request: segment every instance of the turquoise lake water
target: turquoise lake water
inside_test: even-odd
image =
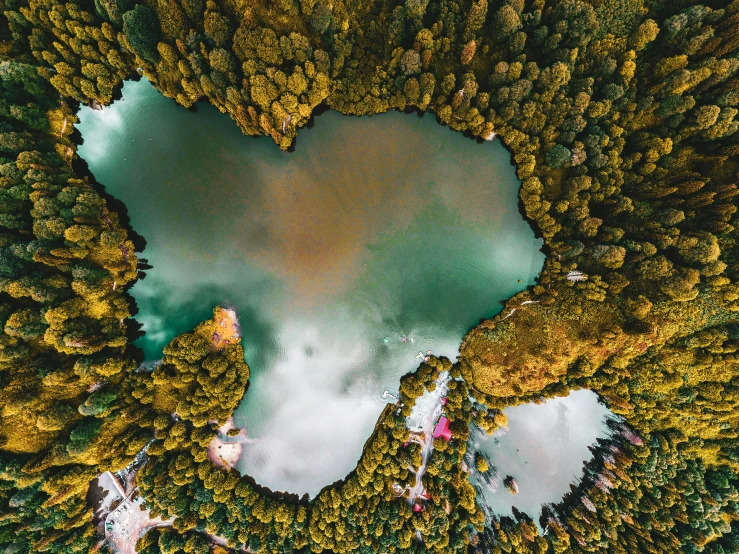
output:
[[[227,301],[236,307],[241,321],[246,359],[252,370],[251,386],[234,417],[253,440],[246,447],[238,468],[274,490],[314,494],[353,469],[383,407],[382,390],[397,390],[399,377],[418,366],[417,353],[428,351],[454,359],[463,335],[481,319],[497,314],[504,300],[533,283],[544,261],[540,242],[518,211],[519,186],[508,152],[496,141],[479,144],[437,124],[433,118],[395,113],[357,119],[330,112],[316,117],[312,129],[302,129],[294,153],[281,152],[269,138],[244,137],[233,122],[210,105],[198,104],[196,114],[161,96],[146,80],[125,83],[122,99],[100,111],[82,108],[78,127],[85,141],[78,152],[107,191],[127,205],[132,227],[148,241],[144,256],[153,267],[132,289],[147,336],[139,340],[148,360],[159,359],[163,345],[211,315],[214,305]]]

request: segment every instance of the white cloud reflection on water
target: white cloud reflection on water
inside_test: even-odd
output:
[[[263,485],[300,494],[316,491],[351,471],[383,405],[378,396],[385,387],[396,390],[399,377],[417,366],[416,353],[430,349],[453,358],[464,333],[481,318],[497,313],[501,301],[533,282],[543,262],[540,243],[517,211],[518,184],[506,151],[497,143],[477,144],[426,119],[394,113],[368,118],[343,117],[331,112],[317,118],[314,129],[303,130],[296,151],[285,155],[267,138],[245,138],[231,120],[210,106],[199,105],[197,115],[178,107],[143,81],[124,85],[123,99],[99,113],[83,108],[79,127],[85,141],[78,151],[107,190],[127,205],[133,228],[149,241],[143,256],[154,266],[132,290],[147,334],[140,343],[149,358],[158,358],[165,343],[209,316],[214,305],[227,300],[237,307],[244,335],[245,358],[252,369],[251,387],[236,416],[258,442],[248,444],[240,467]]]
[[[309,322],[292,322],[277,332],[281,346],[280,355],[266,373],[257,374],[236,419],[237,424],[245,424],[249,435],[259,440],[247,446],[238,468],[250,474],[261,484],[276,490],[305,493],[313,496],[324,486],[344,477],[356,466],[363,445],[369,436],[385,403],[379,395],[386,388],[397,391],[399,374],[386,368],[414,368],[418,363],[416,352],[433,347],[435,352],[455,356],[459,338],[452,335],[443,340],[437,330],[423,329],[409,330],[405,334],[391,333],[388,344],[377,333],[377,327],[347,314],[332,312],[323,321],[312,317]]]
[[[494,436],[480,435],[479,449],[487,454],[500,475],[494,492],[483,485],[484,497],[497,516],[511,516],[513,506],[538,521],[543,503],[557,503],[569,489],[569,485],[581,478],[584,463],[592,457],[588,447],[606,435],[605,418],[611,412],[599,402],[596,394],[588,390],[577,390],[564,397],[550,399],[541,404],[526,404],[505,409],[504,412],[508,419],[508,428],[497,432]],[[501,484],[506,475],[513,475],[519,487],[519,493],[514,496]]]

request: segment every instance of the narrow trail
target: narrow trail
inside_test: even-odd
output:
[[[424,492],[423,477],[426,471],[427,465],[433,451],[433,433],[436,422],[443,412],[443,406],[441,399],[446,395],[448,383],[450,379],[449,372],[445,371],[440,373],[436,381],[436,388],[431,392],[427,391],[417,399],[410,416],[406,419],[408,428],[415,436],[410,439],[422,445],[422,463],[415,471],[412,467],[408,468],[415,473],[415,484],[409,491],[408,504],[413,505]]]
[[[508,318],[514,314],[518,309],[526,305],[539,303],[541,301],[535,300],[529,300],[521,303],[518,307],[514,308],[504,317],[500,320],[502,321]]]

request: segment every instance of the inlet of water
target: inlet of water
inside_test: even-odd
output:
[[[577,390],[564,397],[550,399],[541,404],[524,404],[503,410],[508,419],[508,426],[497,431],[491,436],[480,433],[474,435],[475,449],[486,454],[498,475],[489,486],[475,476],[471,477],[472,484],[479,484],[486,502],[498,517],[512,516],[512,506],[527,514],[538,522],[543,503],[558,503],[569,490],[569,486],[582,477],[583,464],[592,457],[588,447],[607,435],[605,420],[611,412],[599,402],[596,394],[588,390]],[[509,475],[514,478],[518,486],[518,493],[514,495],[503,485],[503,480]]]
[[[199,105],[197,114],[176,106],[145,81],[125,83],[122,100],[99,111],[82,108],[78,127],[85,141],[78,150],[100,183],[127,206],[133,228],[148,240],[144,255],[154,267],[132,289],[146,334],[139,342],[148,359],[159,359],[164,344],[209,316],[213,306],[226,300],[235,306],[241,319],[246,359],[252,370],[252,385],[234,417],[252,439],[237,467],[271,489],[313,494],[352,470],[385,402],[379,397],[384,389],[397,390],[399,377],[418,366],[417,354],[428,350],[454,358],[464,333],[481,319],[498,313],[504,300],[533,283],[542,265],[541,243],[517,210],[519,186],[508,154],[499,142],[478,144],[437,124],[432,118],[390,113],[366,118],[346,117],[332,111],[316,118],[314,128],[302,130],[294,153],[282,153],[269,138],[244,137],[233,122],[210,105]]]

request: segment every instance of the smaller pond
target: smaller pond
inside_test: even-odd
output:
[[[509,408],[502,412],[508,417],[508,427],[497,431],[491,437],[481,432],[475,438],[475,449],[487,455],[498,474],[491,488],[480,482],[484,495],[484,499],[498,517],[513,516],[512,506],[527,514],[538,522],[542,504],[559,502],[569,490],[569,486],[582,477],[583,464],[592,457],[588,447],[607,435],[605,419],[611,412],[599,402],[596,394],[588,390],[579,390],[571,392],[567,397],[551,399],[542,404],[531,403]],[[514,478],[520,491],[514,496],[502,483],[508,474]],[[471,481],[476,484],[476,479],[471,476]]]

